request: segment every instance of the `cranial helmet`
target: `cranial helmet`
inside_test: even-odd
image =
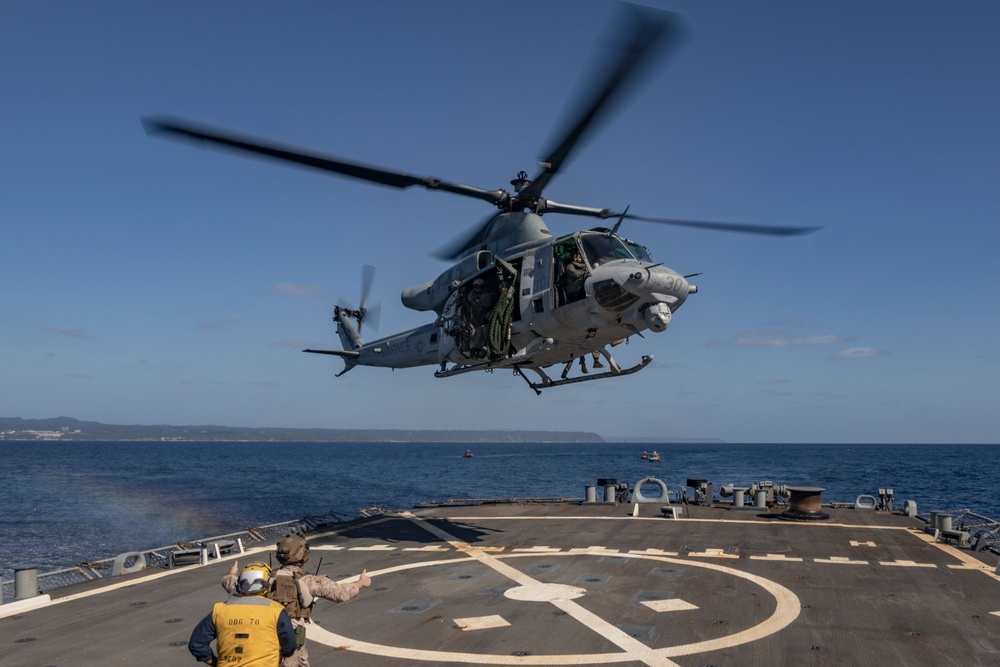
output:
[[[277,551],[276,556],[279,562],[286,565],[302,565],[308,560],[309,546],[304,536],[298,535],[291,535],[281,540],[277,545]]]
[[[256,561],[245,566],[240,573],[236,588],[237,594],[242,596],[253,595],[261,595],[267,592],[270,587],[271,568],[265,563],[260,561]]]

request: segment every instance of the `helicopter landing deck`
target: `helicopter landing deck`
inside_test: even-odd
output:
[[[306,568],[348,582],[366,568],[374,583],[344,605],[324,602],[315,607],[307,641],[314,666],[622,664],[667,666],[995,664],[1000,654],[1000,581],[987,554],[957,548],[926,533],[921,519],[869,509],[830,509],[828,521],[790,522],[767,510],[736,512],[726,505],[674,505],[680,518],[665,518],[659,503],[619,504],[509,502],[459,506],[427,506],[346,524],[334,532],[310,536],[312,556]],[[190,630],[224,594],[218,581],[231,565],[229,557],[204,565],[130,575],[109,586],[96,582],[54,591],[51,604],[0,619],[4,665],[185,664]],[[271,556],[272,546],[238,556],[242,562]]]

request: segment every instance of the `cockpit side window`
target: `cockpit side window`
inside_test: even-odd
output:
[[[581,237],[582,243],[587,259],[593,269],[610,261],[634,258],[627,248],[618,237],[603,234],[588,234]]]

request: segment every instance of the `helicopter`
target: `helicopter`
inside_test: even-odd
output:
[[[596,83],[540,162],[540,171],[532,178],[523,170],[510,182],[512,189],[490,190],[428,176],[420,176],[264,141],[176,118],[158,117],[141,119],[146,132],[290,163],[398,189],[416,186],[482,200],[497,210],[438,255],[454,263],[434,279],[400,292],[404,307],[434,314],[434,322],[369,342],[360,336],[365,322],[373,317],[366,304],[375,270],[364,267],[360,307],[334,306],[333,318],[343,349],[307,349],[303,352],[341,357],[345,365],[338,377],[358,366],[397,368],[436,366],[435,377],[444,378],[480,371],[513,370],[539,395],[543,389],[634,374],[650,365],[653,355],[643,355],[636,365],[622,368],[608,349],[648,331],[660,333],[667,329],[674,314],[698,288],[688,280],[699,274],[683,275],[653,259],[648,248],[618,233],[625,219],[722,231],[788,236],[810,233],[816,228],[769,226],[662,218],[559,202],[543,197],[543,191],[557,175],[581,140],[660,56],[683,40],[682,20],[674,13],[629,6],[627,21],[614,43],[619,47],[593,79]],[[542,219],[550,213],[598,218],[610,225],[555,236]],[[586,368],[590,358],[594,372]]]

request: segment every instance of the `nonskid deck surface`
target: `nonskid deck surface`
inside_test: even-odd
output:
[[[831,510],[828,521],[790,522],[773,515],[715,507],[682,506],[680,519],[662,518],[659,504],[642,504],[636,517],[631,505],[515,504],[424,508],[349,525],[336,533],[311,538],[312,553],[307,567],[343,580],[367,568],[374,584],[349,603],[318,603],[308,641],[312,665],[538,665],[583,664],[659,665],[985,665],[1000,662],[1000,582],[993,563],[969,551],[934,542],[919,520],[868,510]],[[100,588],[88,586],[54,590],[52,605],[0,619],[0,665],[193,665],[185,645],[192,628],[225,595],[218,583],[231,558],[205,566],[147,572]],[[268,550],[240,555],[242,561],[267,557]]]

